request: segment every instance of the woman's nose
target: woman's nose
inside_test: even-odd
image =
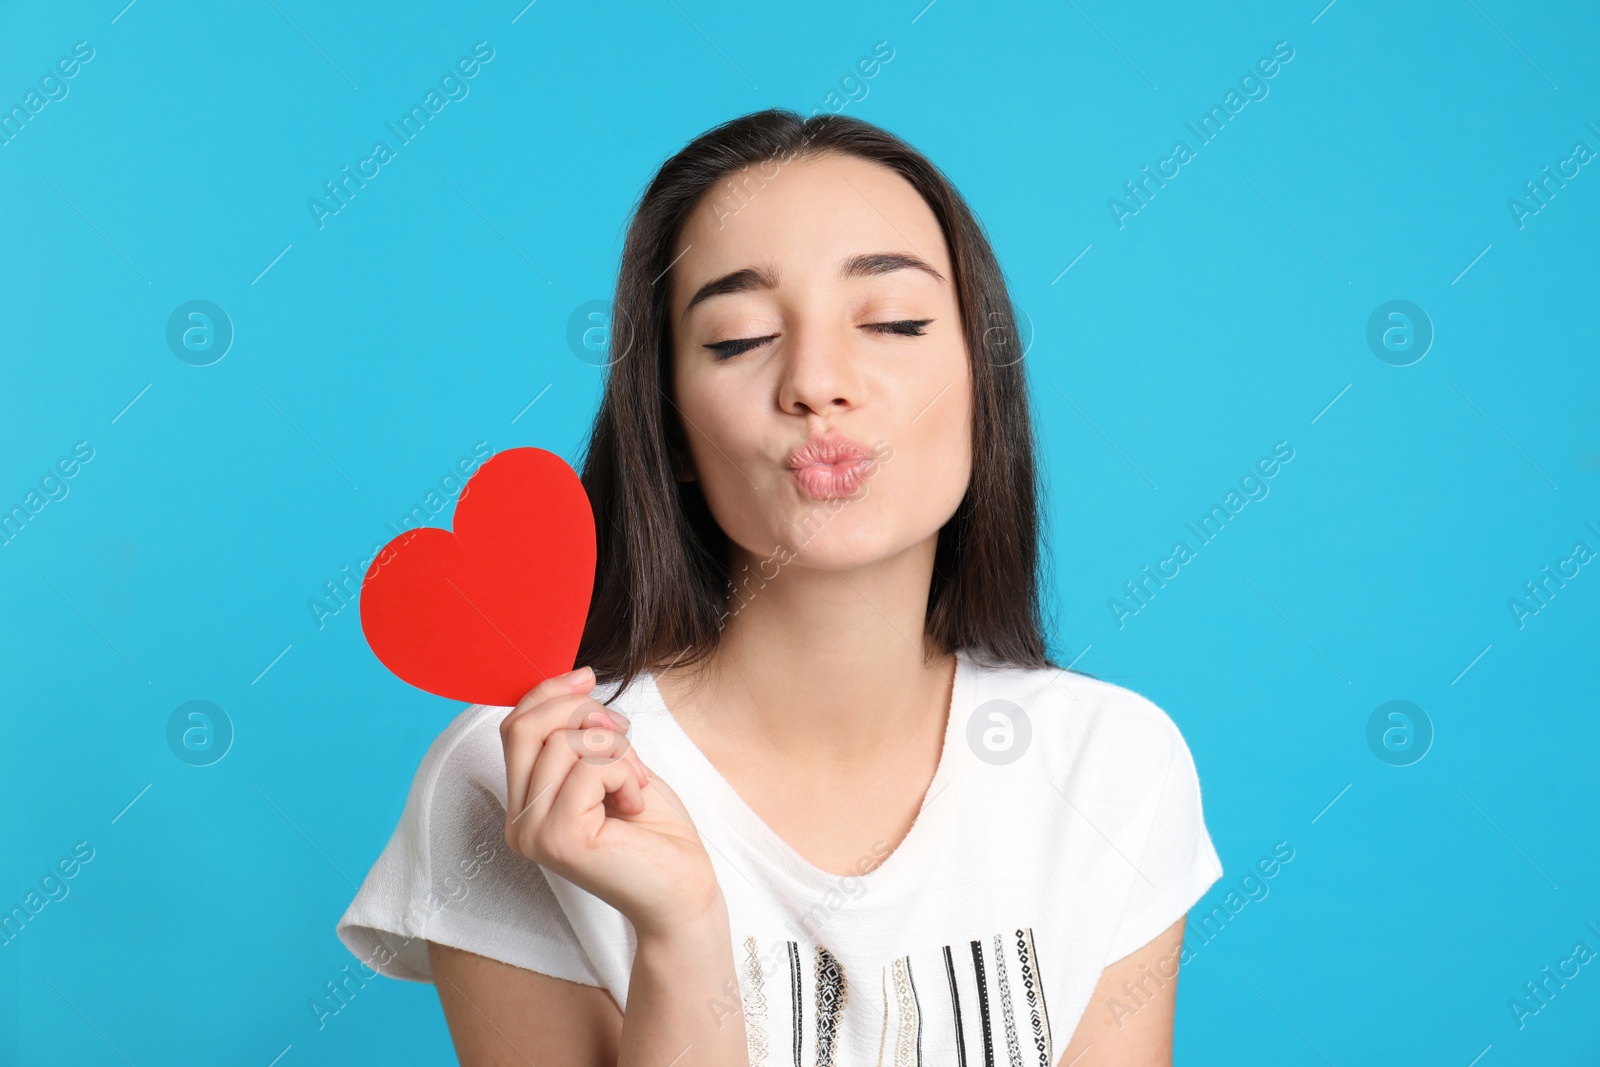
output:
[[[860,355],[856,350],[857,338],[848,324],[835,327],[809,323],[789,329],[783,351],[779,400],[782,410],[793,414],[822,413],[841,408],[852,408],[861,401]]]

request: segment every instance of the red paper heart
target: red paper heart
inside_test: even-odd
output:
[[[399,678],[429,693],[474,704],[513,706],[540,680],[572,670],[592,594],[596,555],[593,511],[582,482],[561,456],[528,446],[500,452],[481,466],[462,491],[450,531],[434,528],[410,529],[387,543],[364,576],[359,604],[363,632],[376,657]]]

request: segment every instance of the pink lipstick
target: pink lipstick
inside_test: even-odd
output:
[[[803,489],[814,498],[822,500],[853,496],[871,473],[877,461],[871,450],[847,436],[831,431],[825,434],[815,435],[789,453],[787,462]]]

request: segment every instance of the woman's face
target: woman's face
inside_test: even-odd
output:
[[[971,467],[971,374],[948,250],[936,217],[910,183],[886,167],[855,157],[830,154],[785,165],[765,182],[753,168],[729,178],[744,191],[742,205],[721,182],[695,206],[674,249],[669,305],[674,397],[688,444],[692,469],[714,517],[735,546],[733,564],[772,557],[814,568],[843,569],[866,565],[930,541],[955,512],[967,489]],[[877,458],[866,463],[791,469],[790,453],[811,437],[831,433],[851,438]]]

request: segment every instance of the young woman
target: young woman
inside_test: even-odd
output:
[[[540,683],[513,708],[469,706],[429,748],[396,831],[338,927],[367,970],[435,984],[462,1063],[596,1065],[1168,1065],[1185,912],[1223,873],[1205,826],[1191,753],[1168,715],[1131,691],[1059,668],[1047,656],[1039,606],[1037,477],[1021,350],[1003,275],[976,219],[942,173],[902,140],[859,120],[769,109],[711,129],[665,163],[642,197],[628,232],[615,299],[611,366],[581,475],[596,513],[598,572],[576,672]]]

